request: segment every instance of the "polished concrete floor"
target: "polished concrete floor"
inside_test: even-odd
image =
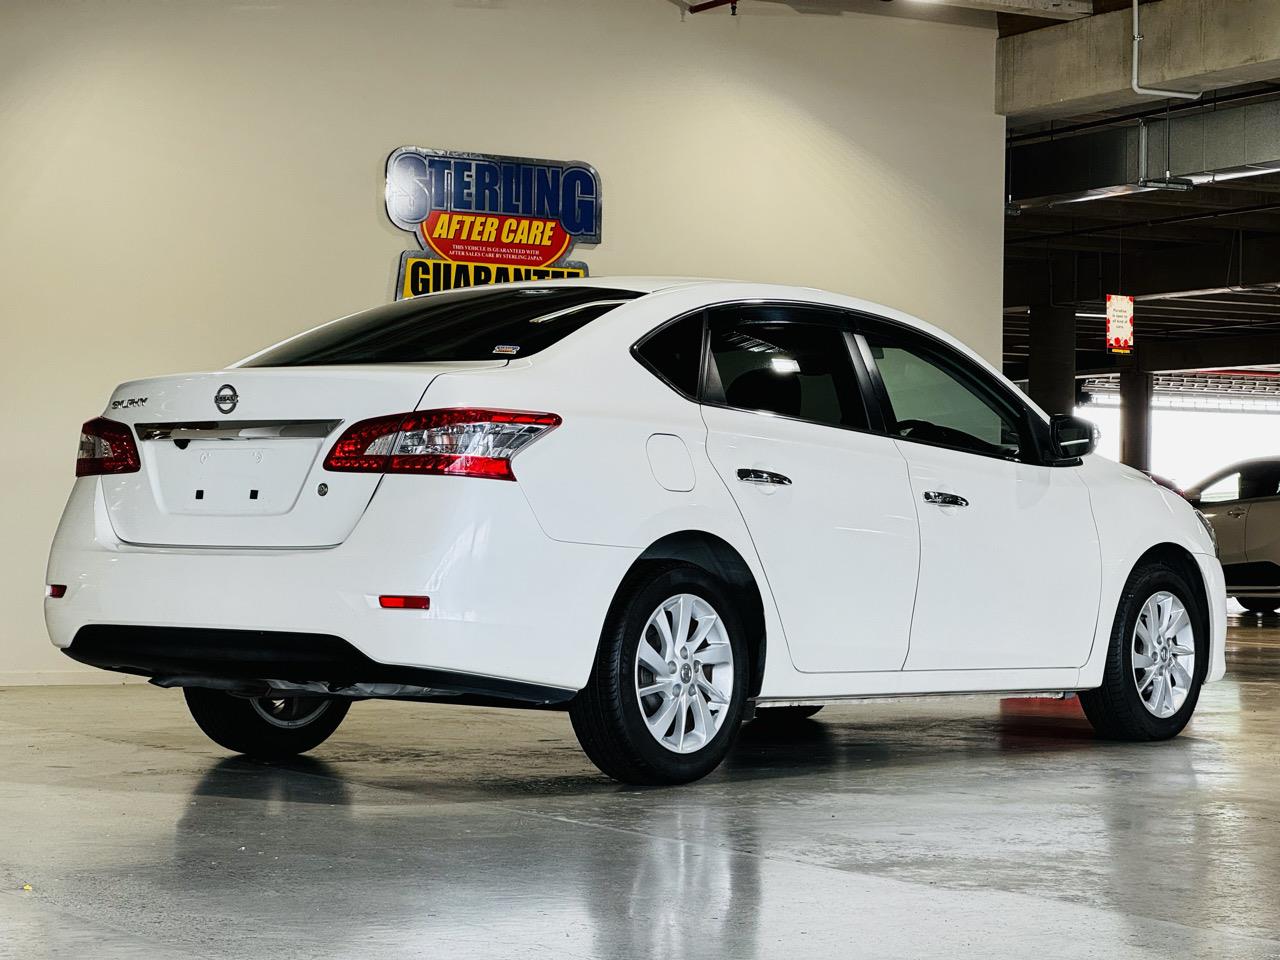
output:
[[[38,958],[576,958],[1075,957],[1280,958],[1280,621],[1233,620],[1229,680],[1207,688],[1193,725],[1176,741],[1151,746],[1096,743],[1072,703],[972,699],[828,708],[818,720],[772,736],[750,726],[722,771],[695,787],[660,790],[624,789],[601,778],[580,754],[564,715],[380,703],[358,704],[336,736],[309,759],[274,768],[234,759],[207,742],[189,721],[178,693],[141,686],[0,689],[0,958]]]

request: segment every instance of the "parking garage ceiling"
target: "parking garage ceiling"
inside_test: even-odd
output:
[[[1010,374],[1021,376],[1029,350],[1030,311],[1037,304],[1075,310],[1079,369],[1103,372],[1127,361],[1104,354],[1104,300],[1107,293],[1134,294],[1136,334],[1140,347],[1158,345],[1176,363],[1173,345],[1215,341],[1224,352],[1214,358],[1231,367],[1280,362],[1280,85],[1264,83],[1215,92],[1196,102],[1173,106],[1158,100],[1142,110],[1117,111],[1010,127],[1007,158],[1009,207],[1006,212],[1004,358]],[[1178,189],[1139,186],[1145,176]],[[1149,156],[1147,169],[1139,171],[1141,139]],[[1205,159],[1205,143],[1216,155]]]
[[[1161,375],[1157,391],[1215,396],[1250,387],[1264,394],[1271,380],[1231,371],[1280,362],[1280,5],[1268,0],[1238,0],[1228,20],[1207,0],[1158,0],[1141,5],[1141,28],[1135,32],[1129,0],[1095,0],[1092,17],[1062,23],[1002,16],[996,107],[1007,116],[1004,341],[1005,370],[1017,378],[1025,377],[1032,323],[1075,321],[1078,372],[1104,376],[1128,365]],[[1122,358],[1105,352],[1105,295],[1134,295],[1136,353]],[[1146,35],[1137,77],[1131,76],[1133,33]],[[1191,96],[1150,96],[1138,86],[1180,91]],[[1197,380],[1189,373],[1199,368],[1215,371]]]

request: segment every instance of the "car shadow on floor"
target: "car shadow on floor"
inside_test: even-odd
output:
[[[1054,753],[1102,748],[1074,699],[1066,700],[1004,700],[995,713],[856,714],[849,711],[789,722],[752,722],[745,725],[720,771],[701,783],[711,786],[724,781],[829,776],[856,770],[860,774],[887,768],[907,769],[980,755]],[[342,806],[351,802],[352,788],[386,789],[420,800],[438,802],[568,797],[645,790],[613,782],[594,770],[573,744],[558,740],[483,755],[336,741],[320,749],[321,755],[267,763],[230,756],[206,770],[192,794],[273,803],[278,801]]]

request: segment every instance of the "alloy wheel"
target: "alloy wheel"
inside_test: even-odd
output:
[[[1182,706],[1191,690],[1195,673],[1195,644],[1193,627],[1186,607],[1177,596],[1167,591],[1160,591],[1148,598],[1141,608],[1132,636],[1132,670],[1134,682],[1144,706],[1154,716],[1163,719],[1173,716]]]
[[[310,724],[328,710],[332,702],[327,699],[310,697],[279,698],[252,698],[250,702],[255,712],[270,724],[283,729],[296,729]]]
[[[687,754],[701,750],[718,734],[729,712],[734,692],[735,668],[731,644],[721,617],[706,600],[688,593],[669,597],[651,614],[639,639],[634,676],[635,691],[647,729],[657,742],[674,753]]]

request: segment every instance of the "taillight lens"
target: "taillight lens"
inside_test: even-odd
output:
[[[77,477],[137,472],[140,468],[140,458],[132,432],[127,425],[104,418],[97,418],[82,425],[76,461],[76,473]]]
[[[385,609],[409,609],[426,610],[430,609],[430,598],[423,595],[379,595],[379,605]]]
[[[514,454],[562,422],[556,414],[490,409],[449,408],[380,417],[355,423],[341,435],[323,464],[330,471],[390,473],[440,474],[515,480],[510,461]]]

